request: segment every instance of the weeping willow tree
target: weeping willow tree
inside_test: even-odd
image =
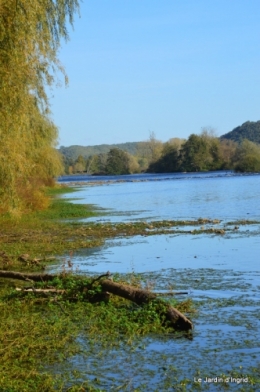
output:
[[[61,172],[62,164],[59,156],[55,149],[58,135],[57,129],[51,120],[47,93],[45,88],[57,82],[57,76],[60,72],[64,75],[66,83],[67,78],[57,56],[61,41],[68,39],[67,24],[73,24],[73,16],[79,9],[78,0],[0,0],[0,211],[21,211],[29,207],[41,208],[44,204],[40,189],[43,184]]]

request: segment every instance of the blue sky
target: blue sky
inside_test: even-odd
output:
[[[200,133],[202,127],[213,127],[218,135],[222,135],[246,121],[260,121],[260,22],[260,0],[90,0],[81,2],[81,18],[75,17],[74,31],[70,31],[70,41],[62,46],[59,57],[69,76],[69,86],[53,90],[51,100],[53,119],[59,128],[61,146],[108,144],[147,140],[150,132],[154,132],[157,139],[164,141],[174,137],[186,138],[192,133]]]

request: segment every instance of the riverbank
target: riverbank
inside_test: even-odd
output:
[[[126,222],[113,223],[109,222],[85,222],[86,218],[90,218],[107,215],[109,212],[99,210],[93,205],[76,204],[73,198],[60,199],[55,197],[67,193],[72,193],[77,189],[70,187],[58,187],[48,191],[53,199],[48,209],[43,211],[28,214],[18,219],[12,219],[2,216],[0,220],[0,235],[1,251],[6,253],[10,259],[5,261],[7,268],[11,267],[16,270],[25,270],[33,267],[35,271],[40,268],[44,268],[44,260],[40,266],[29,262],[25,263],[18,259],[21,254],[29,254],[29,260],[46,258],[65,254],[69,254],[75,250],[100,246],[109,238],[141,235],[148,236],[162,234],[217,234],[221,235],[236,230],[236,225],[248,225],[257,223],[258,221],[244,220],[225,222],[225,228],[220,220],[203,218],[187,220],[169,220]]]
[[[113,223],[103,218],[109,218],[110,211],[98,209],[94,206],[74,204],[73,196],[81,197],[80,192],[68,194],[64,200],[54,198],[48,210],[26,216],[16,221],[1,216],[0,235],[2,268],[25,272],[45,273],[49,271],[61,273],[63,279],[56,279],[48,288],[45,283],[22,282],[0,279],[0,350],[1,355],[0,388],[6,392],[26,391],[87,391],[130,390],[147,392],[168,391],[174,389],[182,391],[206,390],[213,391],[216,386],[213,382],[201,383],[197,380],[223,379],[223,385],[218,384],[219,388],[237,388],[237,384],[224,381],[230,378],[248,380],[239,384],[240,391],[257,391],[259,384],[259,349],[257,345],[259,338],[259,271],[255,270],[259,233],[259,221],[245,219],[227,220],[202,218],[186,220],[149,220],[121,221]],[[176,332],[161,323],[160,317],[153,306],[138,307],[118,297],[112,297],[108,303],[102,301],[94,304],[83,300],[85,296],[84,287],[91,285],[95,276],[105,273],[112,270],[114,281],[127,283],[167,295],[163,297],[192,320],[195,329],[190,333]],[[30,292],[22,293],[14,290],[25,286],[40,290],[45,289],[66,291],[66,295]],[[51,191],[52,196],[74,190],[70,188],[57,188]],[[97,265],[92,267],[91,252],[97,253]],[[189,293],[176,297],[169,295],[176,291],[184,291]],[[104,251],[108,248],[113,250],[104,259]],[[98,294],[98,285],[93,289],[93,295]],[[136,267],[127,272],[127,265]],[[118,259],[124,268],[119,269]],[[56,260],[47,259],[54,256]]]
[[[41,295],[17,292],[15,288],[33,287],[33,289],[44,286],[40,282],[37,286],[29,282],[19,282],[12,280],[0,279],[0,351],[1,355],[0,378],[0,390],[7,392],[40,391],[102,391],[89,380],[82,381],[79,371],[64,370],[67,359],[82,353],[82,345],[79,339],[87,338],[93,347],[117,347],[124,344],[128,346],[138,344],[138,337],[153,334],[166,335],[174,331],[163,325],[152,306],[137,307],[129,304],[126,300],[113,297],[108,303],[92,304],[79,298],[75,303],[61,296]],[[49,210],[29,214],[17,220],[2,216],[0,234],[1,251],[0,260],[1,269],[25,272],[44,272],[48,265],[53,262],[53,257],[59,258],[66,253],[71,257],[64,258],[63,279],[54,283],[56,288],[77,292],[78,287],[90,282],[87,275],[76,279],[73,274],[73,252],[78,249],[101,246],[107,238],[140,234],[152,235],[152,229],[168,230],[169,226],[174,226],[174,222],[157,222],[152,228],[150,223],[142,222],[138,224],[112,224],[82,223],[76,219],[96,216],[100,213],[92,207],[70,203],[70,199],[62,200],[54,197],[66,192],[73,192],[72,188],[58,187],[48,191],[52,199]],[[170,302],[181,311],[191,315],[193,310],[192,302],[188,299],[179,302],[171,298]],[[114,278],[141,287],[142,283],[140,277],[132,274],[122,277],[118,276]]]

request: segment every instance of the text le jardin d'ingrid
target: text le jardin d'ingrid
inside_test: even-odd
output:
[[[248,377],[243,378],[225,377],[215,377],[209,378],[211,377],[205,377],[205,379],[199,378],[194,377],[194,382],[197,383],[233,383],[237,384],[244,383],[248,383]]]

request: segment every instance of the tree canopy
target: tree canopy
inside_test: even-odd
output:
[[[46,86],[51,86],[57,81],[56,75],[59,70],[66,76],[57,56],[58,51],[62,39],[68,40],[67,23],[73,23],[73,16],[79,7],[78,0],[1,0],[0,7],[0,211],[18,211],[33,204],[33,194],[36,198],[39,193],[39,184],[56,175],[61,171],[62,167],[59,155],[54,148],[56,143],[58,134],[57,129],[51,120]],[[30,194],[30,201],[26,200],[25,194]]]
[[[236,153],[235,160],[236,158],[235,166],[235,170],[241,172],[260,172],[260,145],[258,145],[246,139],[242,141],[242,142],[239,146]]]
[[[156,173],[187,172],[200,171],[227,170],[231,170],[251,172],[260,172],[260,145],[251,142],[246,139],[240,144],[228,139],[219,139],[210,128],[204,128],[200,135],[191,134],[187,140],[175,138],[170,139],[165,143],[157,141],[152,144],[157,154],[157,159],[152,160],[151,148],[149,148],[148,142],[143,142],[141,148],[137,149],[137,154],[134,156],[118,148],[111,148],[108,153],[100,154],[95,154],[87,158],[80,155],[74,160],[69,158],[64,157],[66,172],[70,174],[86,172],[88,174],[130,174],[143,172]]]
[[[254,143],[256,143],[260,144],[260,121],[252,122],[253,121],[248,121],[242,124],[242,125],[235,128],[230,132],[221,136],[221,139],[225,139],[232,140],[236,142],[240,143],[245,139],[246,139]]]
[[[214,134],[211,129],[203,129],[200,135],[192,134],[189,137],[186,141],[181,139],[170,139],[170,141],[164,144],[161,156],[157,161],[151,163],[148,169],[149,172],[190,172],[226,169],[233,169],[237,150],[237,144],[234,142],[226,140],[220,141]]]
[[[106,173],[115,175],[128,174],[130,173],[129,168],[129,156],[126,152],[116,148],[114,148],[109,151],[107,159],[106,169]]]

